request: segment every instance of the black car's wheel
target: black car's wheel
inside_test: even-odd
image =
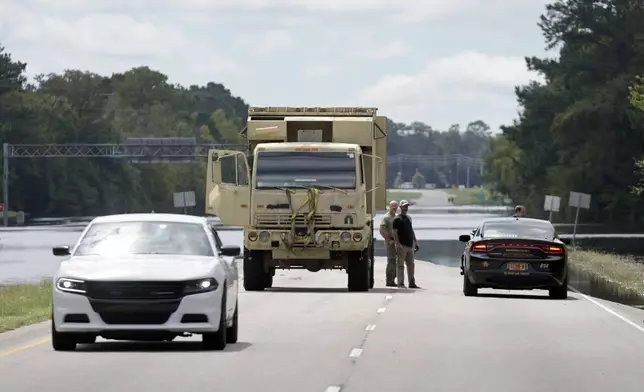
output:
[[[478,294],[478,287],[470,282],[469,278],[467,273],[463,273],[463,292],[465,296],[477,296]]]
[[[238,301],[235,305],[235,309],[233,317],[233,323],[231,327],[228,327],[226,334],[227,343],[237,343],[238,339]]]
[[[77,345],[77,341],[74,334],[65,333],[61,333],[56,330],[54,322],[52,316],[51,327],[51,332],[52,346],[55,351],[71,351],[75,350]]]
[[[552,299],[567,299],[568,291],[568,284],[566,280],[561,286],[559,286],[549,289],[549,297]]]
[[[219,351],[225,349],[227,342],[227,331],[228,329],[226,323],[226,293],[224,289],[224,293],[222,296],[221,313],[218,330],[217,332],[210,333],[206,333],[202,334],[202,347],[207,350],[215,350]],[[223,287],[227,287],[225,281]]]

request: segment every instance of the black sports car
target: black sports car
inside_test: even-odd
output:
[[[479,288],[518,290],[549,289],[549,297],[556,299],[566,299],[568,288],[568,251],[566,245],[570,243],[570,239],[559,239],[551,222],[544,220],[527,218],[505,217],[485,220],[471,235],[461,235],[458,240],[467,243],[461,259],[461,274],[464,278],[463,283],[463,292],[465,296],[477,296]]]

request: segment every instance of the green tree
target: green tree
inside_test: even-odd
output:
[[[644,35],[644,8],[623,0],[610,0],[600,3],[590,0],[557,0],[547,6],[539,24],[549,49],[559,49],[559,59],[527,59],[528,68],[541,74],[546,83],[534,83],[516,88],[518,100],[523,109],[519,118],[511,125],[503,128],[503,134],[519,151],[516,159],[514,179],[508,180],[508,169],[502,170],[505,165],[489,166],[488,180],[508,193],[512,199],[528,206],[529,210],[540,209],[545,193],[566,197],[571,190],[593,194],[590,214],[593,219],[623,220],[637,218],[644,210],[644,202],[630,193],[632,185],[637,183],[636,160],[644,147],[644,114],[632,107],[625,92],[637,73],[644,67],[644,49],[637,38]],[[491,161],[502,161],[507,149],[493,147]]]
[[[415,173],[413,177],[412,178],[412,184],[414,188],[419,189],[424,188],[425,186],[425,178],[418,168],[417,168]]]

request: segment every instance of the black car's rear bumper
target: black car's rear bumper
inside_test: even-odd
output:
[[[468,270],[466,274],[470,281],[472,283],[480,288],[489,288],[515,290],[547,289],[559,287],[565,284],[566,278],[565,272],[554,273],[540,272],[531,272],[518,274],[504,271],[474,271]]]

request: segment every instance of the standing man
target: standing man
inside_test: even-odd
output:
[[[405,200],[401,200],[400,205],[401,213],[394,219],[393,226],[393,234],[396,248],[397,258],[397,286],[404,289],[404,273],[406,264],[409,283],[409,288],[421,288],[416,285],[414,272],[414,254],[419,248],[412,225],[411,219],[408,215],[409,202]]]
[[[396,269],[396,249],[393,234],[393,224],[398,207],[398,201],[392,200],[389,204],[389,210],[381,219],[379,231],[385,242],[387,254],[386,277],[386,287],[395,287]]]

